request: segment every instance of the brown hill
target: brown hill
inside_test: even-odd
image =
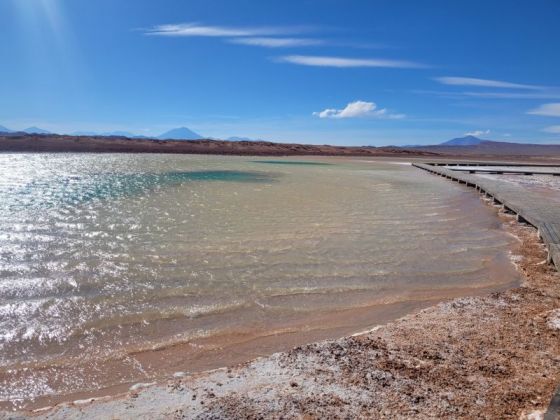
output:
[[[419,152],[431,152],[447,156],[505,157],[522,157],[520,156],[549,158],[555,156],[560,157],[560,145],[528,144],[491,141],[482,141],[478,144],[472,145],[447,145],[417,146],[406,150],[416,150]]]
[[[258,141],[191,140],[187,141],[139,139],[124,137],[50,135],[39,135],[19,133],[10,133],[0,136],[0,152],[84,152],[107,153],[172,153],[195,154],[246,155],[310,155],[343,156],[437,156],[437,153],[430,151],[412,151],[405,149],[393,147],[378,148],[369,146],[365,147],[350,147],[323,145],[289,144]]]

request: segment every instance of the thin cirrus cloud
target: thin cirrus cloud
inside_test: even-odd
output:
[[[545,116],[556,117],[560,117],[560,103],[550,103],[546,104],[543,104],[536,108],[527,112],[529,114],[534,115]]]
[[[465,136],[472,136],[477,137],[490,134],[491,131],[488,129],[486,130],[477,130],[469,132],[464,133]]]
[[[297,36],[303,33],[316,30],[316,28],[303,26],[282,27],[272,26],[248,27],[238,27],[207,25],[196,23],[183,23],[177,24],[156,25],[144,31],[145,35],[167,37],[212,37],[224,39],[227,43],[272,48],[282,48],[327,45],[337,45],[322,39]],[[424,64],[406,60],[378,58],[354,58],[330,56],[295,55],[288,55],[274,58],[273,61],[307,66],[324,67],[349,68],[367,67],[374,68],[427,68]]]
[[[555,126],[551,126],[543,128],[542,131],[548,133],[556,134],[560,134],[560,125],[553,125]]]
[[[328,108],[322,111],[314,112],[313,115],[322,118],[337,119],[360,118],[398,119],[404,118],[405,114],[396,114],[390,113],[386,108],[379,109],[375,103],[358,100],[347,104],[345,108],[340,109]]]
[[[448,91],[426,90],[413,90],[412,93],[438,96],[456,99],[458,98],[469,97],[489,99],[560,99],[560,90],[550,89],[551,90],[535,91],[520,91],[514,92],[494,91],[490,92],[472,91]]]
[[[560,117],[560,103],[546,103],[548,104],[543,104],[534,109],[527,112],[527,114],[542,116],[555,117]],[[552,125],[554,126],[549,126],[542,129],[541,131],[548,133],[556,134],[560,134],[560,125]]]
[[[256,27],[231,27],[207,25],[203,25],[195,23],[185,23],[181,24],[177,24],[157,25],[144,32],[148,35],[157,36],[182,37],[250,37],[269,36],[293,34],[302,32],[304,28],[300,27],[274,27],[270,26]]]
[[[484,98],[505,99],[560,99],[560,91],[556,90],[544,91],[545,90],[538,92],[462,92],[462,95],[467,96]]]
[[[486,87],[497,88],[516,89],[539,90],[544,88],[541,86],[531,85],[514,83],[503,81],[483,79],[466,77],[438,77],[433,79],[444,85],[467,86]]]
[[[257,46],[271,48],[280,48],[291,47],[310,46],[323,45],[324,41],[319,39],[303,38],[277,37],[278,38],[268,37],[239,37],[237,38],[233,38],[229,40],[230,43],[253,46]]]
[[[367,58],[351,58],[327,56],[292,55],[291,55],[274,58],[276,60],[274,61],[307,66],[327,67],[346,68],[372,67],[387,68],[425,68],[426,66],[422,64],[410,61],[389,59]]]
[[[228,43],[271,48],[281,48],[324,45],[325,41],[317,39],[289,36],[311,31],[311,27],[276,27],[272,26],[250,27],[229,27],[223,26],[203,25],[195,23],[185,23],[183,24],[157,25],[145,31],[145,35],[168,37],[206,37],[225,38]]]

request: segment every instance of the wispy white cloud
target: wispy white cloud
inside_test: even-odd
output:
[[[326,56],[291,55],[290,55],[287,56],[277,57],[276,61],[308,66],[330,67],[345,68],[368,67],[395,68],[425,68],[426,66],[422,64],[414,62],[401,60],[384,59],[368,58],[364,59],[358,58],[350,58]]]
[[[232,27],[204,25],[196,23],[184,23],[182,24],[176,24],[158,25],[148,29],[145,33],[149,35],[160,36],[185,37],[252,37],[282,35],[298,33],[303,31],[303,27],[269,27],[265,26],[261,27]]]
[[[448,85],[465,86],[490,87],[495,88],[523,89],[534,90],[540,90],[545,87],[540,86],[514,83],[503,81],[483,79],[466,77],[438,77],[433,80],[435,80],[442,84]]]
[[[544,132],[556,134],[560,134],[560,125],[553,125],[555,126],[551,126],[543,128],[542,131]]]
[[[560,98],[560,90],[549,90],[551,91],[531,92],[462,92],[461,94],[465,96],[478,97],[482,98],[497,99],[555,99]]]
[[[396,114],[390,113],[386,108],[378,109],[376,103],[357,100],[359,101],[350,102],[344,109],[337,109],[329,108],[318,112],[314,112],[313,115],[322,118],[342,119],[349,118],[369,118],[392,119],[397,119],[404,118],[405,114]]]
[[[534,109],[527,112],[528,114],[535,115],[547,116],[556,117],[560,117],[560,103],[547,103],[549,104],[544,104]]]
[[[270,37],[239,37],[230,39],[229,42],[237,44],[266,47],[271,48],[293,47],[321,45],[325,42],[319,39],[304,38]]]
[[[465,136],[472,136],[477,137],[490,134],[491,131],[488,129],[486,130],[477,130],[469,132],[464,133]]]
[[[552,88],[548,91],[522,92],[484,92],[462,91],[448,91],[426,90],[413,90],[412,93],[438,96],[452,98],[461,98],[468,97],[494,99],[560,99],[560,90]]]

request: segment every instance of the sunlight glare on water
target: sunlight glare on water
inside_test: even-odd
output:
[[[235,334],[270,335],[272,331],[324,328],[315,316],[339,310],[411,300],[424,292],[434,296],[455,288],[477,288],[510,283],[516,274],[506,260],[512,239],[502,231],[495,213],[469,192],[404,165],[330,159],[310,162],[232,157],[156,155],[2,154],[0,164],[0,401],[12,400],[91,389],[157,376],[130,362],[130,354],[161,347]],[[103,370],[105,365],[116,366],[113,377]],[[499,265],[502,277],[492,274]]]

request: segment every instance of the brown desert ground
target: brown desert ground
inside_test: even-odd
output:
[[[0,134],[0,152],[58,152],[123,153],[159,153],[204,154],[258,156],[350,156],[375,157],[420,157],[433,159],[446,157],[485,160],[490,159],[531,160],[543,160],[556,163],[560,162],[560,145],[521,144],[489,141],[473,146],[439,146],[405,147],[387,146],[383,147],[315,145],[292,143],[278,143],[263,141],[186,140],[162,140],[107,136],[75,136],[48,134],[49,135],[17,133]]]
[[[16,134],[0,135],[0,152],[81,152],[104,153],[171,153],[194,154],[245,155],[260,156],[258,155],[277,156],[311,155],[332,156],[406,156],[410,155],[427,156],[437,156],[434,152],[410,151],[393,147],[380,148],[372,147],[348,147],[338,146],[277,143],[261,141],[186,140],[162,140],[129,138],[125,137],[46,135],[15,133]]]

